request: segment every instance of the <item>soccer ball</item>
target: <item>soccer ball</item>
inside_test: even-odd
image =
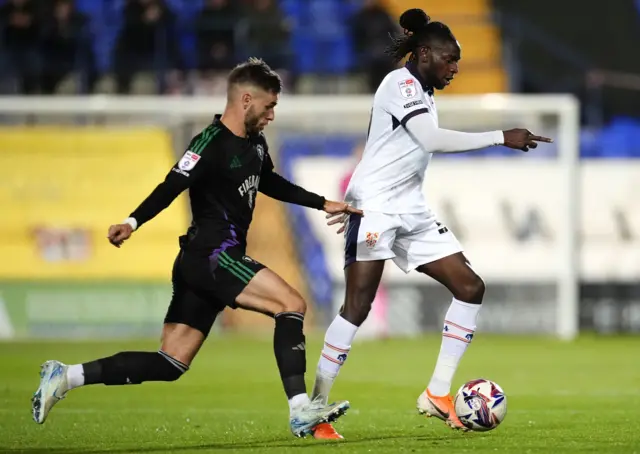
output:
[[[500,386],[496,383],[492,381],[484,379],[477,379],[468,382],[459,389],[455,397],[454,406],[457,415],[461,422],[468,428],[474,431],[488,431],[494,429],[504,420],[507,410],[507,398]]]

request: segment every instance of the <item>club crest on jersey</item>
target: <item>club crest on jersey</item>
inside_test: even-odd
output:
[[[367,232],[366,235],[365,242],[367,247],[371,249],[375,247],[379,238],[379,233],[375,232]]]
[[[256,146],[256,150],[259,157],[262,161],[264,158],[264,147],[260,144]]]
[[[408,99],[412,98],[416,96],[418,92],[416,85],[413,79],[407,79],[402,81],[398,82],[398,84],[401,94],[404,98]]]
[[[178,166],[180,170],[187,171],[192,170],[196,165],[201,158],[201,156],[197,154],[190,151],[186,151],[182,158],[180,160]]]

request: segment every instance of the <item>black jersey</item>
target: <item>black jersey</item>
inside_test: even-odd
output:
[[[169,172],[165,179],[152,193],[130,216],[136,219],[138,227],[152,218],[165,208],[185,189],[189,189],[193,221],[190,230],[189,250],[213,250],[227,238],[245,245],[247,233],[252,219],[258,190],[273,198],[318,209],[323,209],[325,198],[309,192],[291,183],[274,172],[274,166],[268,151],[266,140],[262,133],[245,138],[234,135],[220,120],[217,114],[213,123],[192,139],[185,153]]]

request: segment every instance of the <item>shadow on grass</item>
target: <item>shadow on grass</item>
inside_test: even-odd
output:
[[[259,440],[247,442],[210,443],[182,446],[156,446],[134,447],[94,448],[89,447],[81,448],[0,448],[1,452],[15,454],[93,454],[156,453],[208,450],[249,450],[259,448],[266,449],[279,449],[286,448],[303,449],[318,448],[337,444],[344,445],[359,445],[388,440],[408,440],[422,442],[434,442],[451,440],[451,437],[443,436],[388,435],[355,440],[331,441],[315,441],[305,444],[286,438],[275,440]]]

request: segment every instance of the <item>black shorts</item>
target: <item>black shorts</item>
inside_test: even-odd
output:
[[[209,256],[181,249],[174,263],[172,275],[173,294],[172,299],[163,323],[182,323],[199,330],[207,337],[218,314],[226,307],[236,308],[236,299],[256,273],[266,267],[260,263],[247,256],[243,245],[230,242],[222,242],[222,246]]]

